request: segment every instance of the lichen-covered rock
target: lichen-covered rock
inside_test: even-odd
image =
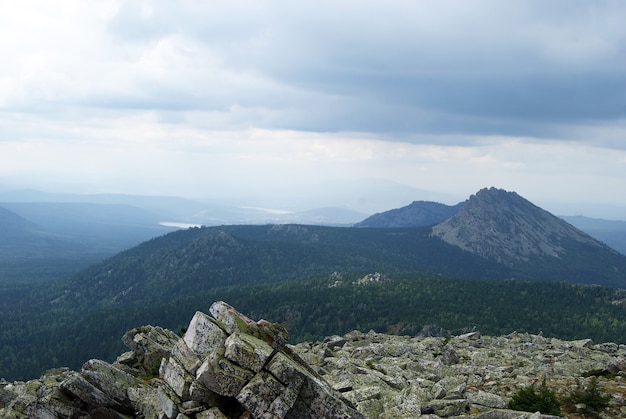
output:
[[[216,349],[222,348],[228,335],[226,333],[214,319],[201,312],[196,312],[190,323],[184,336],[183,340],[187,347],[201,358],[208,353]]]
[[[202,362],[201,356],[188,347],[184,339],[180,339],[172,348],[171,352],[171,356],[184,368],[192,375],[196,376],[195,375]]]
[[[617,374],[621,372],[626,372],[626,356],[621,356],[623,357],[616,358],[609,361],[606,367],[606,371],[611,374]]]
[[[270,373],[263,371],[255,375],[239,393],[236,398],[254,417],[260,418],[265,417],[283,419],[297,399],[299,388],[287,387],[280,382]]]
[[[104,361],[93,359],[86,362],[83,366],[80,373],[82,377],[122,406],[132,411],[132,406],[127,394],[127,389],[137,384],[137,379],[126,372]]]
[[[559,419],[559,416],[547,415],[542,414],[539,412],[529,413],[531,412],[523,412],[511,410],[506,410],[492,410],[485,412],[479,413],[471,417],[478,419]]]
[[[80,400],[87,406],[96,407],[100,406],[105,407],[117,408],[123,411],[128,408],[120,402],[115,400],[112,396],[105,393],[87,380],[80,374],[77,373],[72,375],[61,383],[61,389],[67,393]]]
[[[447,417],[458,416],[467,413],[470,409],[470,405],[467,399],[437,399],[429,402],[422,409],[422,413],[431,413],[441,417]]]
[[[247,383],[251,380],[254,375],[252,371],[243,368],[224,357],[224,349],[220,348],[208,356],[198,370],[196,376],[197,381],[205,386],[210,390],[223,396],[231,397],[235,397]]]
[[[171,419],[177,418],[179,412],[178,405],[180,404],[180,400],[167,391],[162,387],[158,387],[155,393],[155,397],[157,404],[157,410],[163,415],[168,418]]]
[[[158,369],[162,359],[170,355],[173,347],[180,338],[175,333],[169,330],[153,326],[142,326],[128,331],[122,338],[123,343],[133,352],[125,354],[122,360],[118,359],[119,363],[138,370],[144,375],[149,375],[153,370]]]
[[[502,410],[516,391],[546,378],[548,386],[563,397],[575,388],[577,380],[584,380],[583,375],[596,374],[601,390],[611,395],[611,402],[605,413],[607,417],[621,417],[626,409],[626,372],[620,372],[626,349],[624,345],[594,345],[587,340],[572,342],[519,333],[498,337],[485,336],[475,332],[453,337],[396,336],[356,332],[340,337],[327,338],[324,342],[298,344],[292,349],[313,365],[333,387],[355,403],[358,409],[367,417],[415,417],[417,408],[425,415],[439,417],[459,411],[459,406],[467,405],[470,410],[461,414],[465,417],[530,417],[524,413]],[[345,340],[340,346],[332,344],[332,356],[319,357],[327,348],[328,343]],[[444,362],[444,351],[454,351],[459,362]],[[384,380],[384,376],[393,377],[394,381]],[[456,405],[448,400],[457,400]]]
[[[262,320],[254,322],[225,303],[219,302],[212,305],[213,318],[201,312],[195,313],[183,338],[168,330],[151,326],[136,328],[126,333],[122,340],[132,351],[120,355],[113,364],[98,360],[88,360],[79,372],[59,369],[27,383],[0,383],[0,417],[23,418],[95,417],[124,419],[134,417],[161,419],[258,417],[262,418],[305,417],[362,417],[296,354],[286,347],[288,335],[282,326]]]
[[[250,319],[246,316],[240,313],[231,306],[221,301],[212,304],[209,310],[211,314],[216,318],[229,334],[240,332],[259,338],[278,350],[285,346],[289,337],[287,330],[282,325],[275,323],[271,323],[263,319],[256,322]]]
[[[159,370],[159,373],[162,378],[178,396],[184,399],[190,399],[190,389],[195,377],[181,365],[179,363],[174,357],[171,357],[163,360]]]
[[[256,322],[234,309],[233,307],[222,301],[214,302],[210,307],[209,311],[214,318],[221,324],[228,334],[232,334],[236,332],[241,332],[251,334],[253,334],[257,326]]]
[[[274,351],[268,344],[253,336],[247,335],[240,332],[232,333],[226,340],[225,345],[225,357],[246,369],[255,372],[261,371]]]
[[[476,393],[469,393],[467,398],[469,402],[475,404],[492,408],[497,409],[502,409],[506,407],[506,403],[502,397],[496,394],[485,392],[480,390]]]
[[[352,404],[340,397],[324,383],[313,379],[304,381],[299,396],[293,407],[288,413],[286,417],[291,419],[302,418],[308,418],[312,419],[319,418],[365,418],[360,412],[356,411]]]
[[[160,410],[161,405],[156,394],[157,389],[149,386],[141,386],[128,389],[128,393],[129,397],[133,404],[137,412],[141,412],[141,413],[145,419],[160,419],[165,415]]]

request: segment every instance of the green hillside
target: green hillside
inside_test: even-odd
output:
[[[285,323],[292,334],[292,342],[346,332],[353,329],[386,331],[414,334],[433,324],[455,331],[476,327],[486,333],[508,333],[514,330],[537,332],[569,339],[590,337],[599,341],[625,342],[626,296],[619,289],[566,283],[572,272],[580,279],[591,282],[608,277],[620,281],[619,273],[610,274],[603,266],[603,257],[614,264],[622,260],[598,253],[595,265],[587,266],[588,276],[561,268],[562,261],[552,265],[546,259],[535,272],[529,264],[524,271],[504,266],[450,245],[432,236],[428,228],[364,229],[290,225],[229,226],[183,230],[150,240],[91,267],[68,279],[32,286],[0,284],[0,378],[21,379],[37,376],[45,369],[62,365],[78,368],[88,358],[109,359],[123,350],[120,338],[127,329],[146,324],[156,324],[176,330],[185,325],[195,310],[205,310],[212,301],[225,300],[254,317]],[[382,273],[390,281],[363,285],[352,284],[359,278],[376,272]],[[514,277],[530,279],[534,281],[510,280]]]

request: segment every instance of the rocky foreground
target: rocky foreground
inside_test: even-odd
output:
[[[609,418],[626,417],[626,346],[609,343],[594,345],[590,340],[566,341],[516,333],[501,337],[482,336],[477,332],[451,337],[404,337],[354,331],[344,336],[332,336],[319,343],[287,344],[288,333],[282,326],[261,320],[254,322],[225,303],[217,302],[210,307],[211,316],[197,312],[183,337],[159,327],[147,326],[131,330],[122,338],[131,351],[121,355],[112,364],[98,360],[87,361],[79,372],[63,368],[48,371],[38,380],[10,383],[0,380],[0,417],[5,418],[259,418],[424,418],[457,417],[490,419],[505,418],[550,418],[539,413],[506,410],[507,403],[520,388],[543,382],[562,397],[596,377],[599,390],[610,396],[609,406],[594,415]],[[583,417],[585,406],[576,405],[562,415]]]

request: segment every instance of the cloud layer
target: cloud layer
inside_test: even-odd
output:
[[[532,178],[538,190],[573,181],[580,189],[563,194],[566,201],[585,193],[601,194],[590,183],[601,181],[608,191],[626,187],[626,24],[626,3],[619,1],[401,1],[327,1],[305,2],[273,1],[88,1],[2,2],[0,11],[0,178],[12,178],[79,178],[93,184],[106,180],[108,185],[136,184],[135,189],[154,183],[193,184],[195,189],[221,183],[243,192],[270,183],[296,188],[295,179],[311,182],[316,178],[384,178],[416,187],[430,186],[457,194],[502,181],[502,187],[532,190]],[[608,192],[597,199],[626,205]]]

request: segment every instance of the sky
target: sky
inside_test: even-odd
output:
[[[337,205],[373,212],[408,204],[413,200],[432,199],[453,205],[484,187],[493,186],[516,192],[538,205],[564,215],[583,215],[626,220],[626,5],[625,1],[533,0],[494,0],[242,1],[184,0],[178,1],[0,0],[0,188],[27,187],[59,192],[171,195],[290,210],[308,206]]]

